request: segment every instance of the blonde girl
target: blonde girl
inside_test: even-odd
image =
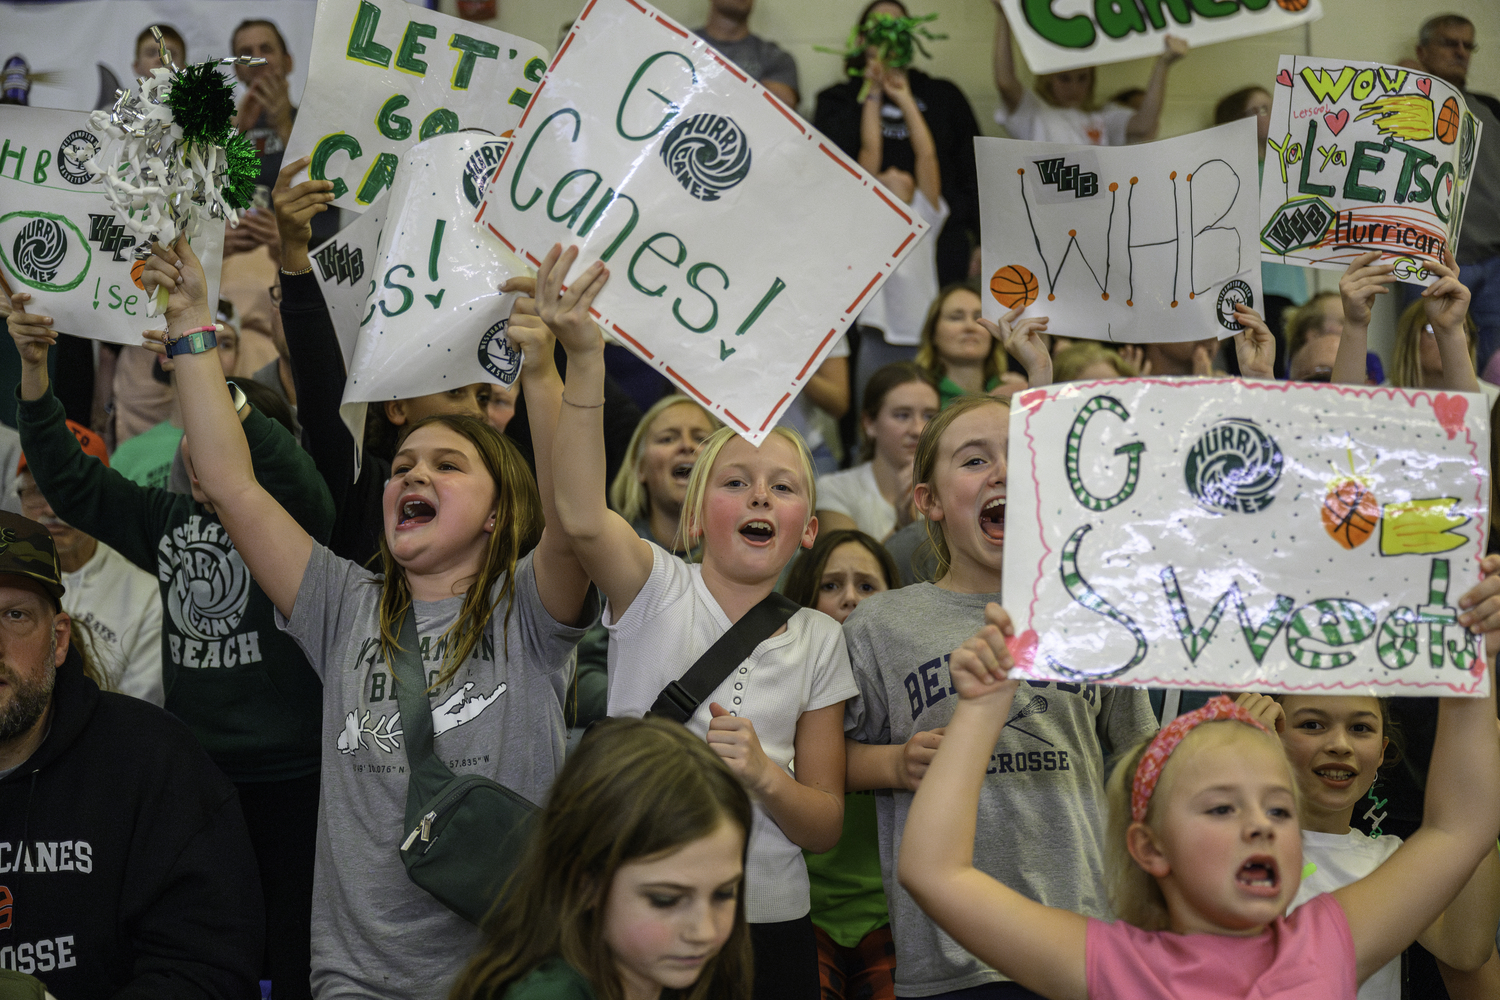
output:
[[[554,247],[538,269],[539,307],[568,353],[568,379],[557,436],[556,499],[560,525],[607,602],[603,620],[609,631],[609,715],[640,715],[730,627],[771,593],[785,565],[816,537],[815,492],[810,456],[797,433],[779,427],[758,449],[723,427],[705,440],[684,497],[680,531],[687,547],[702,544],[702,563],[689,564],[643,537],[604,504],[604,438],[600,407],[604,385],[603,338],[587,311],[609,274],[599,262],[582,271],[563,292],[562,283],[578,252]],[[759,646],[688,720],[688,729],[706,740],[750,790],[757,809],[746,868],[746,908],[757,953],[756,996],[817,998],[817,968],[806,871],[800,848],[824,852],[836,843],[843,820],[843,704],[855,691],[837,624],[807,608]]]
[[[911,895],[896,882],[896,861],[909,808],[957,703],[945,656],[982,626],[985,607],[999,598],[1005,542],[1009,405],[990,396],[961,396],[926,426],[916,452],[915,493],[937,559],[936,583],[921,583],[868,597],[848,618],[843,628],[860,695],[847,709],[848,790],[894,789],[876,800],[881,861],[896,950],[896,993],[902,996],[943,996],[997,983],[1006,977],[957,944],[921,912]],[[1029,684],[1020,703],[1029,709],[991,743],[993,756],[979,801],[985,818],[973,850],[980,870],[1032,897],[1102,917],[1108,914],[1100,852],[1105,822],[1101,809],[1106,759],[1156,728],[1145,691],[1077,684]]]
[[[612,506],[641,536],[673,551],[683,551],[678,529],[683,501],[700,446],[722,423],[692,399],[680,394],[668,394],[651,406],[641,418],[629,442],[620,468],[610,488],[609,497]]]
[[[563,698],[574,644],[595,613],[586,576],[554,524],[548,463],[561,388],[546,327],[523,297],[513,312],[509,335],[525,347],[527,365],[521,376],[532,410],[541,494],[515,447],[477,417],[436,416],[404,429],[384,491],[380,573],[369,572],[316,544],[257,481],[214,350],[175,357],[179,391],[197,476],[250,572],[275,605],[279,621],[303,649],[323,683],[322,769],[313,905],[312,984],[314,995],[374,995],[401,1000],[438,1000],[479,940],[478,930],[408,880],[398,853],[404,831],[408,770],[390,658],[405,616],[414,613],[431,699],[436,752],[455,772],[481,774],[539,802],[564,760]],[[166,310],[168,339],[208,323],[203,271],[184,239],[173,249],[157,248],[145,271],[151,283],[173,289]]]
[[[1478,393],[1481,387],[1475,372],[1473,346],[1468,332],[1470,291],[1459,279],[1459,269],[1451,250],[1445,250],[1443,263],[1424,261],[1423,266],[1438,279],[1422,291],[1420,300],[1436,353],[1436,372],[1432,381],[1422,380],[1423,387]],[[1388,292],[1397,279],[1392,264],[1377,263],[1380,253],[1373,251],[1352,259],[1339,283],[1344,322],[1331,380],[1339,384],[1358,384],[1364,381],[1369,322],[1375,298]]]
[[[1278,738],[1252,713],[1222,697],[1178,719],[1125,757],[1116,767],[1109,789],[1112,900],[1120,920],[1113,924],[1033,900],[976,869],[974,843],[977,811],[996,742],[1013,718],[1018,681],[1008,679],[1014,630],[1007,614],[996,604],[986,610],[986,626],[950,655],[951,676],[959,704],[914,802],[900,859],[900,880],[956,942],[1042,996],[1058,1000],[1128,996],[1133,998],[1240,997],[1353,1000],[1357,986],[1403,950],[1453,899],[1500,833],[1500,743],[1495,734],[1495,696],[1442,699],[1422,828],[1373,873],[1283,916],[1298,888],[1302,866],[1297,783]],[[1482,564],[1488,578],[1461,599],[1460,623],[1476,632],[1486,630],[1491,672],[1500,611],[1500,557],[1490,556]],[[1007,831],[1020,815],[1000,818]]]
[[[745,851],[753,812],[744,788],[717,755],[680,725],[658,719],[610,719],[590,728],[559,774],[506,904],[487,922],[485,943],[456,982],[450,1000],[574,1000],[584,996],[607,1000],[749,1000],[752,962],[742,894]]]

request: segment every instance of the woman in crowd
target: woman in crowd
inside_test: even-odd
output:
[[[704,440],[723,424],[688,396],[673,393],[659,400],[643,415],[628,443],[623,464],[610,487],[610,504],[641,536],[675,552],[686,551],[678,532],[682,506],[696,458]]]

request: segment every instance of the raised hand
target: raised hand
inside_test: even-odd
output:
[[[1393,275],[1394,265],[1373,263],[1380,257],[1379,251],[1371,251],[1352,259],[1339,283],[1339,288],[1346,323],[1368,328],[1374,296],[1389,293],[1389,286],[1399,280]]]
[[[1271,732],[1279,732],[1285,719],[1283,708],[1273,697],[1253,692],[1242,692],[1235,699],[1235,703],[1244,708]]]
[[[535,296],[536,279],[530,276],[510,277],[498,290],[503,294],[516,293],[506,334],[513,345],[523,352],[522,375],[536,374],[555,369],[554,354],[555,334],[538,314]]]
[[[1445,250],[1445,263],[1426,262],[1425,266],[1430,273],[1438,275],[1439,279],[1421,292],[1427,318],[1435,333],[1464,333],[1464,322],[1470,302],[1470,291],[1459,279],[1459,269],[1451,250]]]
[[[1212,360],[1214,351],[1208,345],[1214,341],[1206,342],[1200,342],[1195,345],[1192,356],[1192,373],[1196,376],[1208,377],[1213,375]]]
[[[945,728],[940,728],[936,730],[917,732],[903,746],[903,774],[906,789],[916,792],[941,743]]]
[[[1163,53],[1160,57],[1164,64],[1170,65],[1185,56],[1189,50],[1189,44],[1184,38],[1169,34],[1165,37]]]
[[[334,198],[332,181],[307,180],[292,187],[291,179],[309,164],[311,157],[304,157],[283,166],[279,173],[272,195],[283,258],[282,266],[291,271],[299,271],[309,266],[307,254],[312,236],[311,221],[314,215],[327,211]]]
[[[1136,368],[1139,377],[1147,377],[1151,372],[1151,363],[1147,358],[1145,349],[1142,345],[1130,344],[1119,345],[1118,352],[1122,360]]]
[[[1235,348],[1242,378],[1273,380],[1276,348],[1275,338],[1259,313],[1247,305],[1239,303],[1234,306],[1235,320],[1243,327],[1234,337]]]
[[[226,227],[223,252],[225,256],[248,252],[262,245],[270,246],[274,258],[279,255],[279,239],[276,223],[269,212],[262,209],[252,208],[240,214],[237,225]]]
[[[1002,315],[998,324],[980,318],[979,323],[1026,369],[1028,385],[1033,387],[1050,383],[1052,379],[1052,361],[1047,344],[1041,337],[1047,330],[1050,318],[1045,316],[1019,317],[1025,306],[1020,306]]]
[[[775,766],[763,751],[752,722],[746,718],[733,715],[716,701],[710,705],[711,720],[707,737],[709,745],[753,794],[762,789]]]
[[[1009,680],[1009,671],[1014,662],[1006,640],[1014,637],[1014,629],[1008,614],[998,604],[990,603],[985,608],[986,625],[950,655],[949,664],[951,680],[961,699],[970,701],[983,700],[987,702],[1003,700],[1008,705],[1020,681]]]
[[[49,348],[56,343],[57,331],[52,327],[53,319],[47,315],[30,313],[26,308],[32,297],[27,293],[16,293],[10,300],[11,311],[7,320],[8,329],[20,355],[24,366],[45,366]]]
[[[602,349],[603,341],[602,333],[590,314],[590,306],[607,282],[610,274],[603,263],[597,261],[581,273],[565,291],[562,283],[580,253],[575,245],[564,251],[557,243],[542,260],[535,281],[537,314],[552,330],[568,353]]]
[[[165,312],[169,330],[207,324],[213,321],[207,302],[207,284],[201,264],[185,236],[181,236],[172,249],[153,242],[153,254],[146,259],[141,281],[149,294],[155,295],[159,286],[170,289]]]
[[[1478,584],[1461,597],[1458,603],[1461,610],[1457,620],[1472,633],[1485,636],[1487,646],[1491,649],[1500,648],[1500,555],[1488,555],[1482,560],[1480,568],[1482,579]]]

